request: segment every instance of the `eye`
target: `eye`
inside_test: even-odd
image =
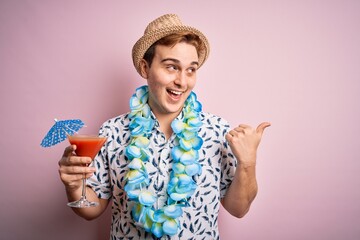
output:
[[[187,71],[190,75],[191,74],[195,73],[197,69],[192,67],[190,68],[188,68]]]
[[[168,65],[166,68],[170,71],[174,71],[178,70],[177,66],[173,65]]]

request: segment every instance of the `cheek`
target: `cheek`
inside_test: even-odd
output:
[[[155,80],[151,78],[150,80],[150,77],[147,81],[147,83],[149,88],[150,94],[153,96],[151,97],[157,96],[157,99],[161,94],[162,96],[162,91],[164,88],[165,83],[164,85],[163,83],[158,81],[153,81]]]
[[[165,85],[173,81],[174,80],[174,76],[165,73],[159,70],[160,71],[153,72],[155,71],[150,71],[148,81],[155,85]]]
[[[188,83],[188,87],[191,91],[195,86],[197,81],[195,76],[194,78],[191,78]]]

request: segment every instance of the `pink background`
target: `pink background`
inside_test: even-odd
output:
[[[222,239],[288,240],[319,239],[360,239],[360,108],[360,1],[294,1],[241,1],[237,0],[175,1],[49,1],[1,0],[0,5],[0,124],[1,133],[0,202],[0,239],[108,239],[110,219],[109,211],[97,221],[88,222],[77,217],[66,205],[64,188],[58,177],[58,161],[67,142],[46,150],[39,146],[41,140],[53,123],[53,119],[79,118],[85,121],[89,132],[96,131],[102,122],[128,110],[128,100],[135,88],[145,83],[134,70],[131,59],[131,49],[149,21],[164,13],[178,13],[183,21],[199,28],[208,36],[212,47],[210,58],[199,72],[196,90],[205,110],[223,116],[234,126],[240,123],[256,125],[262,121],[270,121],[274,125],[266,130],[258,156],[258,171],[259,193],[248,215],[239,221],[222,210],[219,221]]]

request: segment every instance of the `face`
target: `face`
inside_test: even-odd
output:
[[[141,71],[142,75],[147,81],[149,89],[149,104],[153,112],[158,118],[166,116],[168,117],[175,118],[181,111],[185,101],[196,84],[196,73],[198,66],[198,55],[195,47],[187,43],[181,42],[172,47],[157,45],[155,49],[155,54],[150,68],[144,59],[141,63]]]

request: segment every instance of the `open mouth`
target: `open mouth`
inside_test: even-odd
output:
[[[172,90],[167,90],[168,94],[172,97],[177,99],[180,98],[180,97],[183,93],[184,92]]]

